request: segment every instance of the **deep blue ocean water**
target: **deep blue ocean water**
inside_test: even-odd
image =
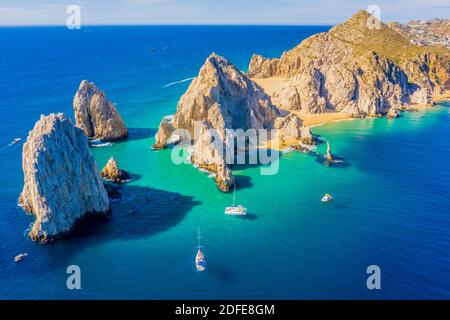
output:
[[[253,53],[274,57],[293,47],[306,37],[330,27],[240,27],[175,26],[171,27],[86,27],[79,31],[70,31],[64,28],[0,28],[0,169],[0,298],[340,298],[450,298],[450,201],[448,195],[450,184],[450,119],[448,105],[444,104],[427,112],[407,113],[397,120],[371,119],[340,122],[315,128],[314,132],[332,144],[333,152],[345,160],[345,164],[338,167],[325,167],[319,157],[294,152],[282,155],[279,173],[273,176],[262,176],[258,167],[240,168],[234,172],[244,187],[236,192],[237,201],[248,207],[251,214],[245,219],[224,216],[223,209],[232,202],[232,196],[218,192],[212,180],[188,165],[176,166],[170,162],[170,150],[155,152],[150,150],[161,117],[174,112],[179,98],[189,85],[189,81],[168,85],[195,76],[208,55],[215,50],[245,71]],[[72,100],[82,78],[94,81],[116,105],[130,130],[130,138],[109,148],[91,149],[101,168],[112,154],[122,167],[140,178],[123,188],[125,193],[137,197],[128,204],[114,204],[110,222],[81,225],[71,238],[46,245],[34,244],[23,235],[32,219],[15,205],[23,184],[21,165],[21,145],[6,147],[14,137],[25,137],[41,114],[64,112],[73,117]],[[197,226],[202,230],[207,272],[197,273],[194,268]],[[79,265],[82,272],[82,290],[69,291],[66,287],[66,267],[73,264]],[[366,287],[366,267],[373,264],[380,265],[382,290],[370,292]],[[153,200],[132,217],[127,211],[144,198],[149,189]],[[325,192],[330,192],[337,198],[328,206],[319,201]],[[14,255],[26,251],[29,256],[18,265],[13,262]],[[322,143],[317,151],[323,154],[326,147]]]

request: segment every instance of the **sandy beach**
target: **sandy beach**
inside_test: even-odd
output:
[[[287,110],[299,116],[302,120],[304,126],[310,126],[312,127],[322,125],[327,123],[345,120],[357,119],[352,117],[351,114],[344,112],[331,112],[320,114],[308,114],[303,111]],[[262,79],[252,78],[252,80],[262,87],[267,94],[271,96],[276,92],[288,86],[293,79],[278,77],[272,77],[270,78]],[[402,109],[406,111],[411,111],[433,107],[431,104],[411,104]],[[435,95],[432,100],[436,103],[449,100],[450,98],[450,92],[446,92],[439,95]]]

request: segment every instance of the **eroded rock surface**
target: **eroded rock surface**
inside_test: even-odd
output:
[[[72,230],[77,221],[87,215],[106,215],[110,213],[110,209],[108,196],[98,172],[97,165],[89,150],[87,139],[82,130],[74,126],[70,119],[61,114],[51,114],[47,116],[42,116],[29,133],[27,140],[23,147],[22,162],[24,177],[24,187],[19,199],[19,204],[25,211],[34,215],[35,220],[29,233],[30,238],[35,241],[44,242],[60,237]]]
[[[122,183],[130,180],[132,178],[131,177],[126,171],[119,168],[117,162],[114,158],[115,157],[111,157],[108,161],[107,163],[100,173],[101,177],[107,180],[112,181],[118,183]]]
[[[77,126],[83,129],[87,137],[104,141],[113,141],[122,139],[128,137],[128,131],[122,119],[113,103],[107,100],[105,93],[97,88],[94,83],[83,80],[80,85],[73,102],[73,107],[75,115],[76,125]]]

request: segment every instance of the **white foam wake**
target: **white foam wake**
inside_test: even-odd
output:
[[[187,78],[182,80],[173,82],[165,85],[164,86],[163,88],[167,88],[172,86],[178,84],[190,81],[194,79],[196,77],[190,77],[192,78]]]

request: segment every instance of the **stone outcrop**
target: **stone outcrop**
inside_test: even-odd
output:
[[[397,22],[388,23],[390,27],[398,32],[406,35],[410,39],[411,43],[420,46],[431,46],[438,45],[445,46],[450,48],[450,19],[439,19],[435,18],[427,21],[418,20],[414,20],[409,22],[405,24],[401,24]]]
[[[156,150],[165,148],[166,145],[170,139],[172,134],[175,130],[175,129],[170,120],[165,117],[164,117],[160,124],[159,129],[156,135],[155,139],[155,143],[152,147],[152,149]]]
[[[19,204],[25,211],[34,215],[35,220],[29,233],[30,238],[35,241],[44,242],[60,237],[72,230],[77,221],[87,215],[105,215],[110,213],[109,199],[98,172],[97,166],[94,159],[89,150],[86,137],[82,130],[74,126],[70,119],[61,114],[51,114],[47,116],[42,116],[29,133],[27,140],[23,147],[22,162],[24,177],[24,187],[19,199]]]
[[[326,153],[325,158],[328,162],[332,162],[334,161],[334,157],[332,156],[329,142],[327,142],[327,149]]]
[[[383,23],[379,21],[379,28],[368,29],[368,21],[375,18],[362,10],[345,23],[335,26],[328,32],[316,34],[304,40],[300,45],[285,53],[279,58],[267,59],[259,55],[254,55],[251,60],[248,73],[249,78],[259,79],[276,77],[286,79],[285,84],[271,93],[272,101],[277,107],[289,110],[299,110],[309,114],[344,111],[356,117],[385,115],[393,108],[399,108],[415,102],[415,91],[426,90],[430,95],[450,89],[450,60],[449,51],[442,48],[421,48],[411,44],[409,40]]]
[[[113,141],[122,139],[128,137],[128,131],[121,117],[112,102],[108,101],[105,95],[105,93],[97,88],[94,83],[83,80],[80,85],[78,90],[74,98],[73,105],[75,115],[76,125],[77,126],[83,129],[87,137],[97,139],[104,141]]]
[[[131,177],[127,172],[121,169],[119,169],[117,162],[114,158],[115,157],[111,157],[108,161],[104,168],[102,170],[100,174],[102,178],[106,180],[118,183],[128,182],[131,178]]]
[[[283,115],[272,103],[270,98],[261,87],[251,80],[223,57],[213,53],[207,58],[198,75],[192,82],[185,94],[181,97],[175,114],[170,121],[164,117],[160,125],[153,148],[158,149],[164,148],[170,141],[172,133],[176,130],[183,129],[188,132],[192,141],[192,153],[191,160],[194,165],[214,173],[217,185],[223,191],[229,191],[235,182],[231,172],[224,147],[228,142],[228,130],[271,129],[276,125],[276,129],[289,129],[298,140],[301,136],[301,120],[293,115],[285,119]]]

